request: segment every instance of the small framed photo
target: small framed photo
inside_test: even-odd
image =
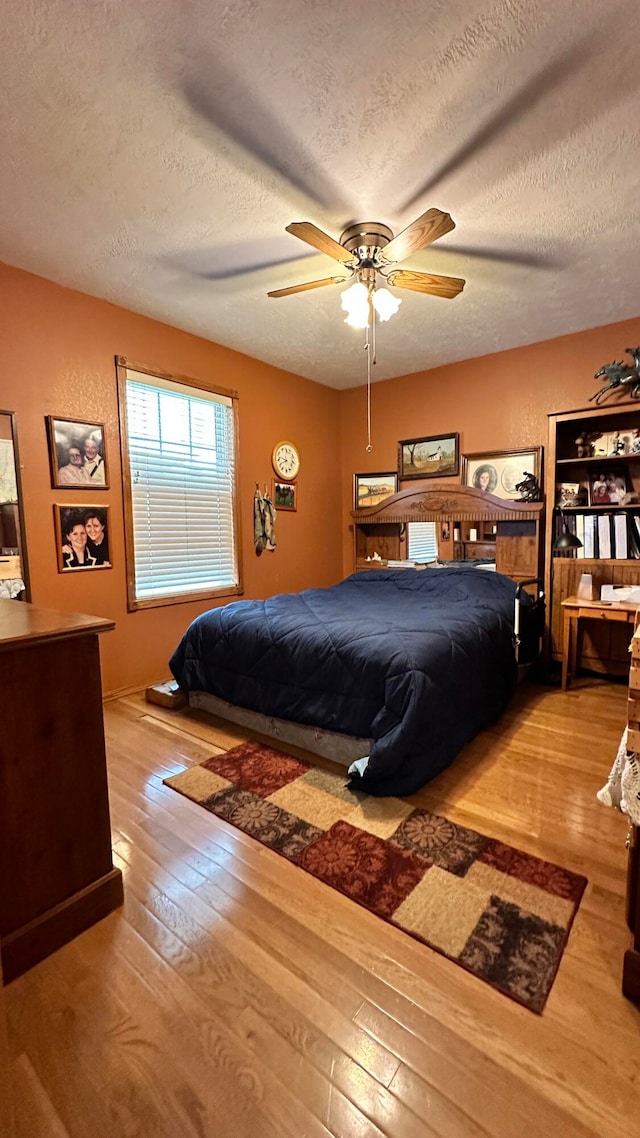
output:
[[[394,471],[381,473],[355,473],[354,478],[354,509],[375,506],[397,492],[398,488],[398,474]]]
[[[531,473],[540,483],[542,474],[542,446],[514,451],[498,451],[463,455],[463,475],[462,480],[465,485],[482,490],[507,500],[518,499],[517,485]]]
[[[592,506],[605,505],[622,505],[626,499],[628,482],[627,473],[623,466],[616,466],[615,471],[601,472],[593,477],[590,488],[590,502]]]
[[[400,479],[412,479],[433,477],[456,476],[459,472],[459,433],[447,434],[398,441],[398,475]]]
[[[297,482],[281,482],[273,479],[273,504],[277,510],[292,511],[297,511]]]
[[[562,509],[566,509],[589,505],[589,486],[578,482],[561,482],[556,485],[556,506]]]
[[[104,424],[48,416],[46,420],[51,471],[51,483],[53,488],[64,488],[71,487],[75,490],[108,490],[109,483],[105,444]]]
[[[108,507],[100,506],[59,505],[53,506],[58,556],[58,570],[62,572],[111,568],[109,541]]]
[[[635,428],[636,433],[635,436],[632,429],[626,429],[622,428],[608,433],[605,437],[607,442],[606,456],[611,457],[620,457],[632,453],[632,449],[633,445],[636,441],[640,442],[640,432]]]

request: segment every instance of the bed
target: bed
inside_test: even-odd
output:
[[[523,583],[501,572],[483,572],[468,563],[432,568],[379,569],[356,572],[335,586],[256,601],[239,601],[203,614],[190,626],[171,659],[171,670],[193,706],[230,718],[285,742],[295,742],[349,765],[352,786],[372,795],[406,795],[414,792],[450,764],[463,745],[502,714],[517,679],[516,647],[527,656],[534,655],[540,632],[540,603],[522,588]],[[525,512],[524,503],[505,502],[469,489],[463,501],[492,518],[506,511],[510,522]],[[419,502],[421,520],[437,500],[431,492],[402,492],[387,501],[382,518],[397,509],[399,497],[410,512],[414,501]],[[455,517],[459,516],[461,488],[456,488]],[[535,502],[532,515],[538,524],[542,506]],[[520,626],[514,621],[517,597]],[[518,527],[512,536],[520,540],[524,536]]]

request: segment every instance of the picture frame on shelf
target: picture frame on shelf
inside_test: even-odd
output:
[[[507,500],[520,500],[516,486],[529,474],[533,475],[541,485],[542,475],[542,446],[514,450],[500,450],[463,455],[462,461],[463,465],[462,481],[464,485],[476,488]]]
[[[377,505],[398,491],[398,475],[396,471],[390,472],[362,473],[354,473],[354,509],[363,508]]]
[[[297,509],[298,499],[297,482],[285,482],[274,479],[272,481],[272,498],[273,504],[278,511],[288,511],[295,512]]]
[[[398,478],[402,480],[411,480],[420,478],[457,476],[459,472],[459,434],[454,432],[398,441]]]
[[[622,427],[617,430],[608,432],[606,436],[607,444],[606,457],[625,457],[628,455],[640,455],[640,428],[636,427]]]
[[[566,509],[590,505],[589,489],[589,485],[581,482],[560,482],[556,484],[556,499],[555,503],[558,508]]]
[[[58,558],[58,570],[62,573],[112,568],[109,548],[109,506],[100,505],[55,504],[53,508]]]
[[[109,488],[104,424],[89,421],[46,416],[51,474],[51,484],[54,489],[72,487],[73,491],[96,490],[101,491]]]
[[[626,468],[621,465],[612,470],[600,471],[592,477],[590,484],[590,504],[595,507],[602,505],[621,505],[627,497],[629,483]]]

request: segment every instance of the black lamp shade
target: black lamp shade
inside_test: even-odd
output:
[[[568,530],[566,523],[563,522],[561,533],[553,544],[553,551],[564,551],[575,550],[581,548],[583,544],[579,538]]]

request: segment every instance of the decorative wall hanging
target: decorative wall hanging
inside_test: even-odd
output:
[[[276,511],[265,484],[264,493],[260,489],[259,483],[256,482],[254,498],[254,542],[256,555],[260,556],[264,550],[273,551],[277,545],[275,531]]]
[[[394,471],[386,473],[355,473],[354,478],[354,509],[375,506],[398,491],[398,474]]]
[[[111,568],[111,562],[109,546],[108,507],[102,506],[53,505],[58,557],[59,572]]]
[[[595,379],[606,377],[606,383],[588,399],[599,404],[611,390],[618,389],[628,391],[632,398],[640,398],[640,347],[625,349],[626,353],[633,358],[633,365],[618,360],[602,366],[594,375]]]
[[[296,511],[298,502],[297,482],[280,482],[273,479],[272,488],[272,498],[273,504],[278,511]]]
[[[103,424],[69,419],[59,419],[49,415],[46,420],[47,426],[51,472],[51,483],[54,488],[67,487],[71,486],[75,489],[92,489],[103,490],[108,488],[109,484]]]
[[[518,485],[529,476],[540,482],[542,466],[542,447],[535,447],[527,449],[511,451],[505,450],[464,455],[462,480],[464,484],[490,493],[502,499],[519,499]]]
[[[448,434],[398,441],[398,475],[400,479],[412,479],[432,477],[454,476],[459,473],[459,433]]]

